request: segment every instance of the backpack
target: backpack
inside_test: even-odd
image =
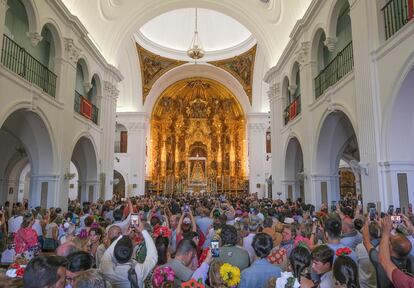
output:
[[[135,269],[136,263],[135,264],[131,264],[131,266],[128,271],[128,279],[131,285],[131,288],[139,288],[138,281],[138,277]]]

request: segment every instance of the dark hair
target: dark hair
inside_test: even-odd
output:
[[[360,287],[359,282],[358,271],[358,267],[354,261],[348,256],[340,256],[338,257],[337,257],[333,265],[333,275],[337,281],[338,281],[342,284],[344,284],[348,287],[353,288],[358,288]]]
[[[156,248],[158,255],[158,259],[157,264],[158,266],[166,264],[168,260],[167,254],[168,250],[169,243],[169,239],[165,237],[160,236],[156,238],[155,243]]]
[[[28,212],[23,215],[23,220],[21,226],[21,227],[26,228],[27,228],[33,219],[33,214],[29,212]]]
[[[196,249],[197,249],[196,245],[193,240],[188,239],[184,239],[182,240],[181,240],[177,247],[176,252],[176,256],[179,255],[185,255],[189,253],[190,252],[196,253]]]
[[[97,227],[92,227],[91,229],[90,227],[89,234],[93,231],[94,233],[95,231],[95,235],[99,235],[101,238],[103,234],[103,230],[101,228]]]
[[[113,217],[115,221],[121,221],[123,216],[123,212],[122,210],[118,208],[117,210],[116,208],[113,212]]]
[[[86,227],[90,227],[93,223],[94,221],[94,217],[92,216],[88,216],[84,219],[84,223]]]
[[[264,219],[263,226],[265,228],[271,228],[273,225],[273,219],[270,217],[268,217]]]
[[[131,259],[133,252],[133,247],[132,240],[128,237],[124,236],[115,244],[114,251],[114,256],[117,261],[121,264],[123,264],[127,262]]]
[[[254,250],[256,255],[260,258],[266,258],[270,253],[273,248],[273,242],[271,236],[265,233],[259,233],[255,235],[253,239],[252,246]]]
[[[340,238],[342,228],[342,224],[341,221],[336,218],[332,217],[326,220],[324,224],[325,228],[325,232],[327,233],[330,238]]]
[[[234,246],[237,244],[238,240],[237,234],[237,230],[234,226],[228,225],[227,225],[222,226],[222,227],[220,236],[222,241],[222,245],[229,245]]]
[[[161,224],[159,218],[156,216],[152,216],[150,220],[150,223],[152,227],[154,227],[158,224]]]
[[[290,264],[292,268],[292,271],[295,277],[299,279],[304,269],[310,265],[311,261],[311,255],[308,249],[304,247],[299,246],[299,247],[294,248],[291,253],[289,258]]]
[[[59,280],[57,272],[60,267],[65,267],[66,263],[66,259],[64,257],[56,256],[39,256],[32,259],[28,264],[25,270],[23,277],[23,286],[27,288],[42,288],[47,286],[51,287]]]
[[[332,265],[334,257],[334,251],[327,245],[318,245],[312,252],[312,259],[320,262],[324,263],[324,264],[329,262]]]
[[[73,253],[72,253],[67,256],[67,265],[66,267],[69,271],[74,272],[84,271],[92,268],[94,264],[94,258],[89,253],[82,251],[78,251]]]

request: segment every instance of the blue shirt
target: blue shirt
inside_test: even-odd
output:
[[[277,266],[271,264],[265,259],[258,259],[248,268],[242,271],[241,276],[241,280],[238,288],[247,288],[251,287],[258,288],[266,287],[267,281],[272,277],[279,278],[281,275],[281,268]]]
[[[362,236],[359,232],[355,231],[350,233],[342,235],[342,237],[340,241],[340,243],[350,248],[355,251],[357,245],[363,242]]]
[[[204,216],[205,217],[201,217],[197,219],[196,220],[196,224],[200,229],[201,231],[204,235],[207,238],[209,227],[213,225],[213,220],[208,217]]]

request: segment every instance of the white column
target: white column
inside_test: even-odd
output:
[[[4,204],[5,201],[7,201],[8,189],[8,179],[2,178],[0,178],[0,203],[3,204]]]
[[[272,198],[276,199],[278,195],[277,194],[278,192],[282,192],[281,182],[280,184],[282,172],[280,165],[281,153],[280,128],[282,124],[282,109],[280,85],[281,84],[277,83],[272,79],[271,83],[272,83],[269,87],[268,96],[270,109],[271,125],[270,123],[271,131],[271,159],[270,157],[271,165],[271,173],[273,182],[272,189]]]
[[[354,0],[350,8],[350,14],[352,25],[352,30],[358,32],[353,34],[354,73],[355,77],[357,120],[358,127],[354,127],[357,134],[361,164],[369,166],[369,174],[361,174],[362,190],[362,194],[364,203],[381,201],[388,202],[386,198],[386,191],[379,178],[379,168],[378,164],[379,156],[379,131],[381,131],[379,114],[375,108],[380,106],[377,92],[374,88],[376,84],[375,73],[372,71],[376,66],[372,58],[371,53],[375,48],[371,37],[371,25],[373,16],[370,12],[372,5],[369,5],[367,1],[361,0]]]
[[[65,105],[61,117],[57,118],[60,129],[56,129],[56,146],[58,151],[57,168],[55,171],[60,175],[56,189],[51,191],[56,195],[52,197],[54,202],[53,206],[60,207],[65,211],[67,209],[68,201],[69,185],[68,181],[64,179],[64,175],[70,171],[70,163],[73,151],[69,144],[73,140],[72,133],[68,133],[67,123],[73,122],[75,92],[76,74],[76,66],[81,51],[75,44],[73,39],[69,38],[64,38],[64,42],[65,52],[62,58],[55,59],[55,69],[58,76],[57,81],[57,90],[56,99],[66,104]],[[32,191],[41,191],[31,185],[30,186],[30,196]],[[28,198],[35,200],[33,195]],[[36,202],[40,203],[40,195],[39,198]]]
[[[108,81],[104,81],[104,94],[102,98],[101,106],[101,110],[100,125],[103,130],[103,139],[101,149],[101,173],[103,173],[105,179],[105,183],[101,183],[103,189],[101,197],[105,199],[111,199],[113,192],[113,181],[114,159],[114,148],[116,119],[116,103],[119,92],[114,84]]]
[[[266,139],[267,117],[267,113],[256,113],[248,115],[248,138],[249,160],[250,167],[249,168],[249,173],[250,193],[258,193],[258,197],[262,198],[266,196],[266,173],[265,169],[266,153]]]
[[[409,203],[414,203],[414,162],[380,162],[381,168],[381,175],[384,182],[385,190],[389,192],[383,197],[387,200],[382,203],[382,210],[385,211],[389,205],[393,205],[396,207],[407,205],[408,207],[408,203],[401,203],[400,199],[398,181],[398,174],[402,173],[407,174],[407,183]]]
[[[43,206],[42,199],[47,206],[43,208],[56,207],[60,207],[59,200],[60,200],[57,192],[59,188],[60,181],[59,181],[61,177],[58,175],[32,175],[30,179],[29,205],[30,208],[34,208],[38,206]]]
[[[9,8],[9,7],[7,4],[7,0],[0,0],[0,59],[1,57],[3,41],[3,35],[5,31],[5,23],[6,13]]]
[[[325,182],[326,184],[326,188],[327,204],[330,208],[331,201],[339,201],[339,175],[310,175],[311,185],[311,199],[306,198],[306,202],[310,202],[310,203],[315,205],[318,210],[322,202],[323,198],[322,197],[322,183]]]
[[[145,176],[146,174],[145,167],[146,137],[148,124],[146,119],[141,119],[146,122],[139,121],[128,123],[128,153],[130,161],[129,164],[129,184],[132,186],[130,196],[144,195],[145,189]]]
[[[96,202],[99,197],[100,185],[100,181],[96,179],[91,179],[93,180],[78,181],[78,183],[81,187],[80,195],[80,199],[81,203],[84,202]],[[90,187],[93,187],[93,191],[92,195],[90,195]],[[89,197],[92,196],[92,199]]]

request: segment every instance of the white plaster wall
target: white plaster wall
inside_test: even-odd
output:
[[[98,92],[98,98],[103,99],[107,98],[116,99],[116,91],[113,85],[123,79],[116,69],[108,64],[87,36],[87,32],[78,19],[72,17],[60,1],[34,1],[34,13],[27,13],[32,18],[28,21],[35,23],[31,30],[40,33],[44,23],[52,24],[51,30],[55,37],[56,53],[55,66],[51,67],[58,76],[56,97],[52,98],[41,90],[2,66],[0,68],[1,103],[0,108],[0,126],[15,111],[21,109],[27,109],[39,115],[46,127],[52,143],[52,149],[49,156],[53,158],[53,167],[39,175],[32,176],[31,190],[36,191],[30,200],[30,205],[36,206],[40,204],[40,182],[49,182],[47,206],[59,206],[63,208],[67,206],[68,189],[69,185],[62,175],[68,172],[73,149],[79,137],[86,137],[90,139],[96,154],[96,165],[98,173],[94,178],[87,180],[99,181],[99,173],[107,170],[113,170],[113,150],[111,154],[102,152],[104,143],[113,137],[110,125],[106,126],[102,125],[111,109],[115,113],[115,101],[109,101],[105,108],[99,100],[97,105],[100,109],[100,124],[96,125],[77,114],[73,111],[75,86],[76,64],[78,57],[84,58],[87,64],[90,78],[95,74],[99,76],[101,86]],[[0,20],[0,32],[4,31],[4,22]],[[63,43],[71,43],[65,38],[73,40],[74,46]],[[99,185],[95,185],[95,192],[99,194]],[[105,81],[111,85],[105,85],[110,88],[104,90]],[[109,179],[103,185],[109,186]],[[99,164],[105,161],[104,166]],[[0,10],[3,14],[6,10]]]
[[[368,168],[368,174],[362,173],[362,190],[364,202],[382,202],[384,207],[393,204],[399,205],[396,175],[403,172],[407,172],[410,202],[414,199],[412,192],[413,178],[411,157],[408,162],[406,157],[389,157],[392,138],[390,131],[401,135],[399,143],[410,143],[392,155],[412,155],[409,147],[411,143],[412,117],[399,127],[390,127],[391,111],[403,80],[414,65],[414,25],[407,25],[385,42],[384,35],[383,16],[380,10],[382,4],[358,0],[350,0],[354,55],[354,70],[325,92],[317,101],[314,97],[314,68],[316,64],[313,58],[312,41],[317,29],[321,28],[325,30],[328,38],[332,27],[330,23],[336,1],[314,1],[306,13],[304,19],[298,22],[291,35],[291,39],[277,65],[269,70],[265,78],[268,83],[272,85],[269,90],[272,114],[272,174],[276,175],[273,193],[283,190],[283,168],[286,150],[274,148],[277,143],[286,147],[289,137],[297,137],[302,145],[304,160],[306,201],[320,204],[320,181],[328,181],[328,195],[332,196],[337,181],[330,175],[320,175],[316,155],[319,131],[325,117],[330,113],[336,111],[343,111],[351,122],[357,136],[362,164]],[[282,81],[286,75],[291,75],[291,70],[295,61],[299,61],[301,74],[302,113],[284,127],[281,112],[284,107],[282,96]]]

